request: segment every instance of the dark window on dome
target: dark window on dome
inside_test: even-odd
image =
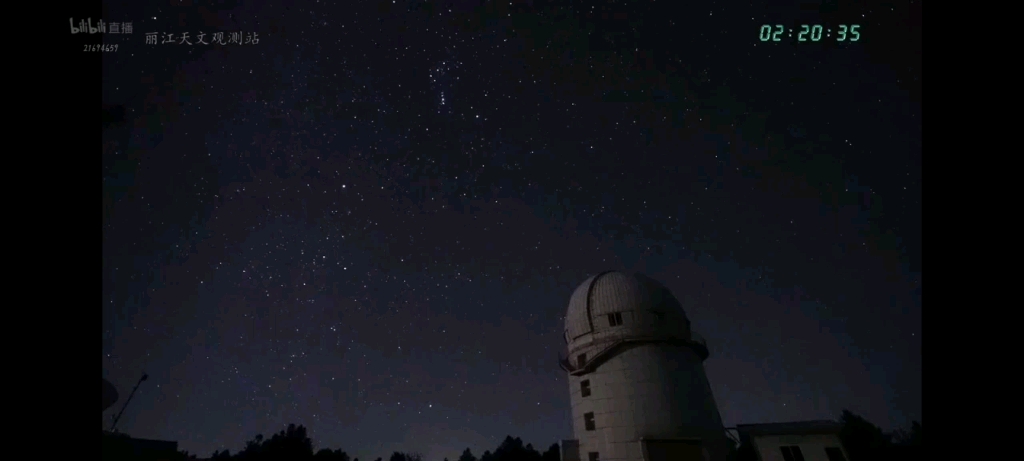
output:
[[[569,334],[568,329],[566,329],[564,335],[564,339],[567,345],[570,341],[569,340]]]
[[[595,426],[594,413],[590,412],[584,414],[585,430],[590,431],[595,430],[596,424]]]
[[[584,367],[586,363],[586,353],[582,353],[584,354],[579,354],[577,358],[577,366],[580,368]]]
[[[799,446],[782,446],[780,448],[782,452],[783,457],[785,461],[804,461],[804,458],[800,449]]]
[[[584,380],[580,382],[581,388],[581,396],[583,397],[587,397],[591,395],[590,381],[588,380]]]
[[[597,452],[589,452],[588,455],[588,461],[599,461],[599,453]]]
[[[661,311],[652,311],[657,321],[664,321],[665,319],[665,313]]]
[[[615,313],[609,313],[608,316],[609,326],[619,326],[623,324],[622,315],[620,311]]]

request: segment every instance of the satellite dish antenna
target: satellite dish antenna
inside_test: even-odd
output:
[[[119,396],[114,385],[104,378],[102,381],[102,397],[103,411],[104,411],[113,405],[117,400]]]
[[[120,411],[115,417],[111,428],[111,432],[114,432],[117,424],[124,411],[142,382],[148,380],[148,375],[144,373],[127,398],[124,405]]]

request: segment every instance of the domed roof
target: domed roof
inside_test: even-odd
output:
[[[679,302],[665,286],[647,276],[639,273],[628,274],[617,271],[606,271],[590,277],[583,282],[571,295],[565,322],[569,341],[594,330],[594,319],[613,312],[638,311],[658,311],[677,315],[685,319],[685,314]]]

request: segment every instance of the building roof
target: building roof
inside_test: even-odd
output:
[[[828,420],[813,420],[806,421],[737,425],[735,429],[743,435],[755,436],[766,435],[792,435],[815,434],[825,434],[838,433],[842,427],[839,422]]]
[[[103,442],[105,446],[116,446],[123,449],[126,448],[137,453],[142,452],[177,452],[178,442],[161,440],[134,438],[122,433],[114,433],[103,430]]]

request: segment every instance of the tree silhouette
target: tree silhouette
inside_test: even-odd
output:
[[[541,461],[541,454],[534,449],[531,444],[523,445],[523,441],[519,438],[514,438],[508,435],[495,451],[493,454],[494,461]]]
[[[312,443],[307,434],[306,427],[300,425],[290,424],[285,429],[265,440],[262,434],[257,434],[254,439],[247,442],[245,448],[232,458],[227,451],[222,454],[215,452],[214,456],[221,456],[216,459],[233,459],[251,461],[276,460],[282,459],[301,460],[308,460],[313,459]],[[332,456],[335,452],[328,451],[325,456]],[[339,459],[333,457],[325,459]],[[343,459],[347,460],[347,454]]]
[[[918,421],[913,421],[909,430],[901,429],[896,430],[893,435],[893,442],[895,445],[908,446],[921,446],[921,425]]]
[[[558,443],[553,443],[548,449],[548,450],[543,453],[541,457],[542,461],[560,461],[560,449]]]
[[[890,438],[884,434],[882,430],[862,417],[844,409],[840,421],[842,426],[839,436],[852,461],[876,461],[885,458],[890,444]]]
[[[347,453],[339,449],[335,450],[331,450],[326,448],[324,448],[315,453],[313,459],[316,461],[349,461],[349,457]],[[358,461],[358,458],[355,459]]]
[[[909,430],[899,429],[893,434],[893,442],[890,448],[890,455],[888,458],[893,461],[914,461],[923,459],[921,434],[922,428],[919,422],[913,421]]]
[[[306,428],[301,425],[289,424],[285,429],[267,438],[260,434],[255,435],[252,440],[247,441],[243,449],[234,455],[228,450],[214,451],[209,460],[254,461],[350,461],[350,456],[341,449],[322,448],[314,453],[313,444],[308,435]],[[493,452],[488,450],[478,459],[472,452],[470,448],[466,448],[456,461],[561,461],[559,443],[552,443],[542,455],[532,444],[524,443],[522,439],[508,435]],[[388,457],[388,461],[423,461],[423,457],[420,453],[395,451]],[[181,460],[188,458],[187,452],[179,452]],[[383,461],[383,457],[377,457],[375,461]],[[351,461],[360,461],[357,457]]]
[[[892,434],[887,434],[864,418],[845,409],[840,419],[842,426],[839,436],[850,457],[850,461],[922,461],[922,427],[920,422],[914,420],[908,429],[896,429]],[[287,428],[267,438],[258,433],[241,451],[234,455],[228,450],[214,451],[209,460],[265,461],[274,460],[301,461],[350,461],[349,455],[341,449],[322,448],[314,454],[313,445],[304,426],[289,424]],[[561,461],[559,443],[553,443],[542,453],[520,438],[507,435],[494,451],[486,450],[478,459],[467,446],[456,461]],[[730,450],[729,461],[756,461],[759,457],[749,442],[737,445],[733,442],[734,449]],[[424,461],[421,454],[394,451],[387,461]],[[180,459],[196,459],[195,455],[179,451]],[[379,456],[375,461],[384,461]],[[105,455],[103,459],[111,459]]]
[[[921,424],[914,420],[908,430],[898,429],[891,434],[886,434],[877,426],[871,423],[864,418],[845,409],[840,419],[843,426],[840,433],[840,437],[844,446],[852,461],[872,461],[876,460],[891,461],[913,461],[922,459],[921,430]]]

